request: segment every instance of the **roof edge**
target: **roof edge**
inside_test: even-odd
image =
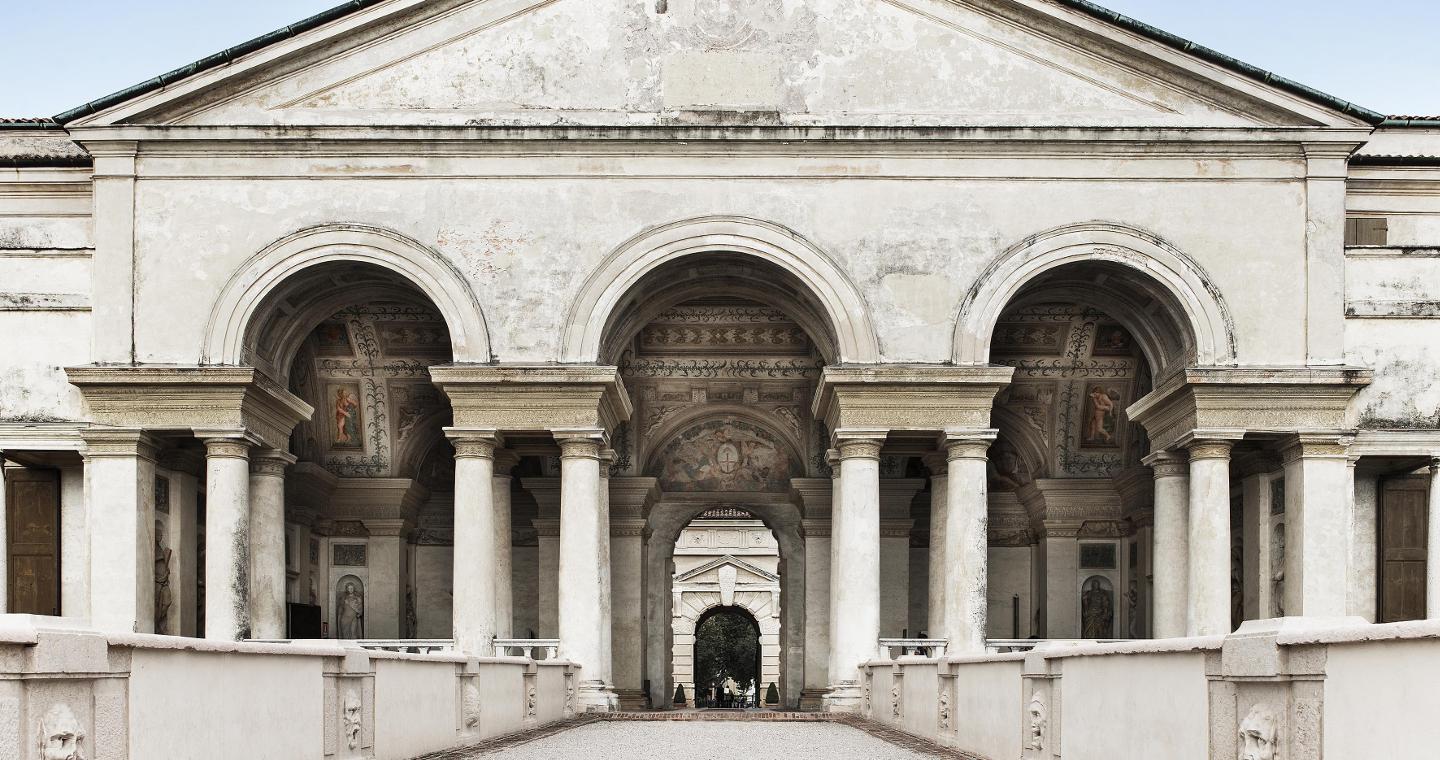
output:
[[[79,118],[97,113],[136,97],[156,91],[197,74],[229,64],[242,57],[280,41],[294,37],[372,6],[377,5],[387,0],[351,0],[303,20],[254,38],[161,75],[66,111],[53,117],[59,127]]]
[[[1226,69],[1364,121],[1377,127],[1388,120],[1385,115],[1331,95],[1298,82],[1244,62],[1238,59],[1138,20],[1103,7],[1087,0],[1052,0],[1058,4],[1084,13]]]
[[[1378,125],[1382,127],[1403,128],[1440,128],[1440,117],[1421,117],[1399,116],[1390,116]]]
[[[1351,157],[1349,165],[1353,167],[1422,167],[1431,168],[1440,167],[1440,156],[1377,154],[1358,154]]]

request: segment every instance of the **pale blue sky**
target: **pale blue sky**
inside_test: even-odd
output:
[[[1100,0],[1100,4],[1359,105],[1390,114],[1440,114],[1440,56],[1436,52],[1436,37],[1440,30],[1440,0],[1143,0]],[[0,116],[46,116],[56,114],[336,5],[338,0],[79,0],[66,1],[0,0]]]

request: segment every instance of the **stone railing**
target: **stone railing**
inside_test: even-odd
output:
[[[453,639],[364,639],[347,641],[318,639],[301,639],[271,640],[253,639],[248,643],[267,644],[279,644],[326,645],[330,644],[353,645],[366,650],[416,654],[429,654],[454,651]]]
[[[38,759],[37,742],[73,738],[64,756],[132,760],[173,757],[242,760],[257,758],[407,758],[463,746],[572,717],[580,668],[566,661],[466,656],[443,650],[419,654],[391,651],[392,644],[414,649],[416,642],[368,642],[376,648],[363,648],[355,642],[223,642],[163,636],[95,632],[57,618],[0,614],[0,736],[0,758]]]
[[[1030,651],[924,659],[879,659],[862,667],[864,716],[971,754],[995,760],[1069,758],[1200,760],[1235,758],[1431,760],[1440,741],[1440,722],[1423,718],[1440,713],[1440,621],[1370,626],[1357,619],[1319,620],[1289,619],[1248,622],[1232,636],[1114,643],[1046,642]]]
[[[878,640],[879,659],[887,661],[895,658],[895,650],[899,650],[899,656],[918,656],[930,658],[944,657],[947,643],[947,639],[909,638],[883,638]]]
[[[1115,639],[1081,640],[1057,639],[988,639],[986,643],[987,652],[994,654],[1025,652],[1031,651],[1042,646],[1069,646],[1095,644],[1109,644],[1122,643],[1130,640]]]
[[[495,656],[499,657],[512,656],[521,656],[531,659],[553,660],[557,658],[560,641],[556,639],[495,639],[493,643]],[[534,656],[537,651],[543,654],[543,658]]]

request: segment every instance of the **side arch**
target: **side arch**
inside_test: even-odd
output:
[[[461,272],[436,251],[400,233],[377,227],[355,224],[331,224],[303,229],[271,244],[244,263],[225,285],[211,312],[205,334],[201,363],[212,365],[242,365],[247,362],[246,347],[250,327],[262,302],[293,275],[325,263],[342,262],[370,264],[390,271],[409,282],[436,306],[450,331],[454,361],[461,363],[490,363],[493,359],[487,326],[479,302]]]
[[[1236,352],[1233,320],[1217,287],[1198,263],[1158,237],[1137,228],[1115,223],[1097,221],[1057,228],[1023,240],[1005,251],[981,273],[962,305],[956,325],[952,355],[954,363],[961,365],[988,365],[992,333],[1003,312],[1026,284],[1061,266],[1083,262],[1105,262],[1128,269],[1165,294],[1177,313],[1173,315],[1189,332],[1189,348],[1193,355],[1184,360],[1203,366],[1235,364]]]
[[[622,300],[643,277],[662,265],[695,254],[718,252],[747,255],[781,268],[809,290],[828,316],[836,341],[840,363],[872,363],[880,361],[878,340],[866,303],[858,288],[827,254],[796,232],[772,223],[737,216],[710,216],[681,221],[643,232],[620,245],[590,274],[570,308],[562,340],[561,361],[572,363],[598,362],[606,329]]]

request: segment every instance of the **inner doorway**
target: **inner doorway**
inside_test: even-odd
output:
[[[6,548],[8,575],[7,579],[8,611],[12,613],[52,616],[60,616],[60,488],[58,471],[32,468],[12,468],[8,471],[0,465],[4,480],[5,508],[8,543]]]
[[[723,606],[708,610],[697,625],[693,647],[695,707],[724,708],[758,707],[765,697],[762,684],[761,635],[759,624],[749,611],[735,606]]]

